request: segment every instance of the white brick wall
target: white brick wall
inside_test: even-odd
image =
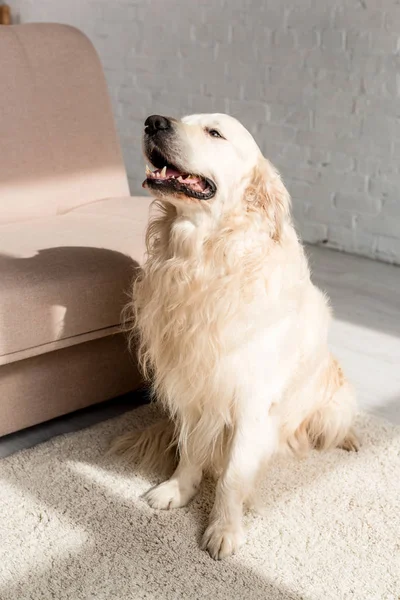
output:
[[[400,5],[398,0],[144,0],[8,0],[21,21],[59,21],[78,26],[92,39],[102,59],[110,89],[132,190],[139,193],[143,172],[140,144],[143,119],[150,113],[183,114],[193,112],[224,111],[239,117],[255,136],[265,154],[278,165],[292,195],[296,220],[305,240],[393,262],[400,263]]]

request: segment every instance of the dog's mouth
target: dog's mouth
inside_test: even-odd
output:
[[[142,185],[144,187],[159,191],[166,194],[170,193],[175,194],[183,194],[188,197],[195,198],[201,200],[209,200],[216,194],[216,186],[214,182],[208,178],[198,175],[192,174],[179,170],[176,166],[172,164],[160,153],[158,149],[153,149],[148,158],[155,168],[153,171],[146,165],[146,178]]]

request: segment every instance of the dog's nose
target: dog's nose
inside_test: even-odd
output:
[[[145,122],[145,132],[151,134],[156,132],[170,129],[171,125],[171,121],[167,118],[163,116],[157,115],[152,115],[147,118]]]

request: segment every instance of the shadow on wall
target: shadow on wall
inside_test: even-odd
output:
[[[139,266],[132,258],[123,253],[103,248],[87,247],[57,247],[41,250],[30,258],[18,258],[0,254],[0,356],[70,337],[99,330],[120,324],[121,311],[128,298],[128,292],[135,273]]]

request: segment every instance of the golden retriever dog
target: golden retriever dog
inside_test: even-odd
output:
[[[177,463],[172,477],[146,493],[147,502],[157,510],[184,507],[195,495],[206,470],[217,476],[215,501],[201,546],[216,560],[233,554],[243,542],[242,508],[250,502],[258,481],[273,454],[285,450],[303,454],[308,448],[357,450],[358,444],[352,424],[356,408],[355,396],[339,365],[328,349],[327,336],[331,315],[326,297],[312,284],[307,260],[290,218],[290,197],[276,169],[261,153],[252,135],[234,118],[221,114],[203,114],[177,119],[154,115],[145,121],[144,152],[153,169],[147,168],[144,185],[155,198],[156,213],[150,221],[147,233],[147,259],[133,287],[132,304],[135,341],[143,374],[151,380],[156,398],[166,410],[168,419],[143,434],[138,441],[129,436],[115,445],[118,451],[135,450],[162,458],[170,442],[176,449]]]

